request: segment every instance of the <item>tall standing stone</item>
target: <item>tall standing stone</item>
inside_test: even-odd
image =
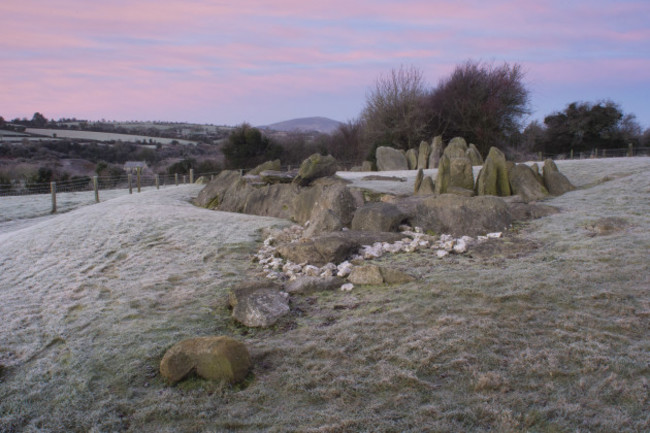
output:
[[[413,170],[417,168],[418,164],[418,156],[417,152],[413,147],[406,152],[406,157],[408,165],[408,170]]]
[[[417,164],[417,169],[428,169],[428,162],[431,151],[431,146],[425,140],[420,143]]]
[[[443,154],[439,162],[438,170],[435,185],[435,190],[436,194],[442,194],[446,193],[449,186],[450,174],[450,160],[447,156]]]
[[[466,157],[466,152],[468,148],[465,140],[461,137],[454,137],[448,144],[445,148],[443,154],[447,156],[450,160],[454,158]]]
[[[474,184],[472,164],[469,158],[463,157],[458,158],[454,158],[450,160],[450,172],[449,187],[458,187],[470,190],[474,190]]]
[[[543,169],[542,167],[544,183],[548,191],[552,195],[561,195],[565,193],[576,189],[566,177],[566,176],[559,172],[556,164],[550,159],[545,159]]]
[[[471,160],[472,166],[479,166],[483,165],[483,160],[481,155],[476,146],[472,143],[469,147],[466,152],[466,156]]]
[[[443,147],[442,136],[436,136],[432,141],[430,155],[429,157],[428,168],[438,168],[439,161],[443,151]]]
[[[417,174],[416,177],[414,185],[414,194],[417,194],[419,190],[422,183],[424,177],[423,170],[424,169],[419,169]]]
[[[477,179],[476,188],[477,195],[509,196],[511,192],[505,155],[500,150],[492,146],[480,172]]]

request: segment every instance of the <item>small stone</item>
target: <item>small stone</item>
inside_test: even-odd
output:
[[[436,253],[437,258],[441,259],[449,254],[449,252],[445,250],[437,250]]]
[[[320,273],[320,268],[317,267],[312,265],[307,265],[303,267],[303,273],[308,276],[318,276]]]
[[[494,239],[503,237],[502,236],[502,232],[492,232],[494,233],[489,233],[485,236],[488,238]]]
[[[351,283],[346,283],[342,285],[341,284],[340,290],[343,291],[351,291],[354,287],[355,286]]]
[[[467,249],[467,245],[465,241],[461,239],[457,239],[453,247],[453,251],[458,254],[466,253]]]

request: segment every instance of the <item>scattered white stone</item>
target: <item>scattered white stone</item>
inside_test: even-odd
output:
[[[328,270],[324,270],[318,275],[322,278],[326,278],[334,276],[336,271],[335,270],[327,269]]]
[[[317,267],[312,265],[307,265],[303,267],[303,272],[305,275],[312,276],[319,276],[320,272],[320,268]]]
[[[376,243],[371,246],[364,246],[361,251],[362,257],[365,259],[372,259],[381,257],[383,255],[383,251],[381,243]]]
[[[453,241],[454,239],[455,238],[451,235],[446,234],[442,234],[440,237],[440,241],[443,242]]]
[[[501,238],[502,234],[502,232],[496,232],[492,233],[489,233],[486,235],[487,237],[492,239]]]
[[[451,252],[453,249],[455,241],[454,242],[453,237],[451,240],[443,241],[441,245],[442,249],[443,249],[448,252]]]
[[[436,253],[437,258],[441,259],[449,254],[450,253],[445,250],[437,250]]]
[[[265,239],[263,245],[266,247],[272,246],[275,242],[277,240],[273,237],[268,237],[270,238]]]
[[[468,247],[466,242],[461,238],[462,239],[457,239],[453,247],[453,251],[458,254],[461,254],[466,252]]]
[[[417,226],[415,227],[414,228],[415,232],[420,234],[424,233],[422,228]]]
[[[486,236],[478,236],[477,238],[478,242],[483,242],[488,240],[488,237]]]
[[[287,292],[281,291],[279,293],[282,297],[287,298],[289,297],[289,294]]]
[[[351,283],[346,283],[342,285],[340,289],[342,291],[351,291],[354,287],[355,286]]]
[[[271,272],[267,274],[266,273],[266,278],[270,279],[271,280],[277,280],[282,278],[283,276],[283,274],[278,272]]]
[[[351,273],[353,266],[350,262],[346,261],[343,261],[337,268],[337,273],[336,275],[340,277],[346,277]]]

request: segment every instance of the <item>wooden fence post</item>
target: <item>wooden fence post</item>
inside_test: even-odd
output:
[[[574,157],[574,151],[572,148],[570,151],[570,159],[573,159]]]
[[[141,191],[141,167],[138,167],[137,170],[137,190],[139,194]]]
[[[56,213],[57,211],[56,192],[56,182],[51,182],[50,185],[51,189],[52,201],[52,212],[50,213]]]
[[[133,193],[132,186],[132,173],[129,173],[128,176],[128,182],[129,194],[131,194]]]
[[[189,173],[190,179],[190,184],[193,184],[194,182],[194,169],[190,169],[190,175]]]
[[[157,174],[155,174],[155,181],[156,189],[158,190],[160,185],[159,180],[159,175]]]
[[[175,185],[177,186],[179,185],[178,178],[178,173],[175,173]]]
[[[99,193],[98,176],[94,176],[93,179],[94,192],[95,196],[95,200],[98,204],[99,202]]]

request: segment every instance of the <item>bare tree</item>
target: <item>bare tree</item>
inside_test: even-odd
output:
[[[491,146],[508,144],[511,137],[516,137],[521,129],[523,117],[529,113],[529,92],[523,83],[524,73],[520,65],[516,64],[511,66],[506,63],[500,66],[469,61],[457,67],[449,78],[443,79],[431,93],[429,99],[429,104],[433,114],[432,128],[446,139],[461,135],[469,142],[475,143],[484,156]]]
[[[362,113],[362,120],[364,124],[364,138],[368,146],[374,148],[381,145],[385,145],[405,149],[417,146],[421,140],[427,138],[430,118],[430,114],[425,103],[427,92],[421,71],[413,66],[407,68],[402,66],[398,70],[394,69],[386,76],[380,76],[377,80],[374,87],[368,94],[366,98],[366,106]]]

